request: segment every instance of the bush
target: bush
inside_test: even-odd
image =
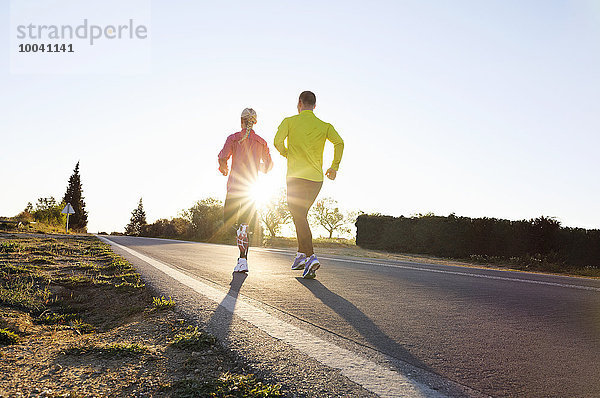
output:
[[[504,259],[529,259],[536,258],[543,263],[562,264],[578,268],[600,265],[600,230],[587,230],[575,228],[563,228],[557,220],[543,216],[532,220],[513,221],[491,218],[474,218],[450,216],[444,217],[428,214],[409,218],[374,215],[360,215],[356,221],[357,232],[356,243],[363,248],[407,253],[426,254],[445,257],[458,258],[489,257]]]
[[[156,237],[173,239],[185,237],[190,229],[190,223],[182,218],[175,218],[170,220],[164,219],[160,219],[152,224],[145,225],[142,229],[141,236],[152,237]]]

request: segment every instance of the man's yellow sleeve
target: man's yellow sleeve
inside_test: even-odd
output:
[[[340,163],[342,158],[344,147],[344,142],[343,140],[331,124],[330,123],[327,132],[327,138],[334,146],[334,155],[332,163],[331,168],[338,171]]]
[[[288,119],[284,119],[281,123],[275,136],[274,141],[274,146],[282,156],[287,158],[288,151],[285,145],[285,139],[288,137],[289,131],[287,120]]]

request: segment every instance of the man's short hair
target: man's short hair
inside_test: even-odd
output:
[[[310,91],[304,91],[300,94],[299,99],[304,105],[311,106],[315,106],[316,104],[316,97],[314,93]]]

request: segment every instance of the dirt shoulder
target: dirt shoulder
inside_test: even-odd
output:
[[[89,396],[224,397],[282,396],[278,386],[268,385],[246,371],[243,364],[237,361],[232,353],[221,346],[214,337],[191,325],[176,312],[176,304],[168,298],[154,297],[135,270],[127,261],[113,253],[109,246],[90,236],[9,234],[0,232],[0,397],[36,396],[69,397]]]

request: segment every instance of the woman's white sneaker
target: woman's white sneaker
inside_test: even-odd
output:
[[[248,268],[247,259],[243,258],[238,258],[238,261],[236,267],[234,268],[234,272],[248,272]]]

